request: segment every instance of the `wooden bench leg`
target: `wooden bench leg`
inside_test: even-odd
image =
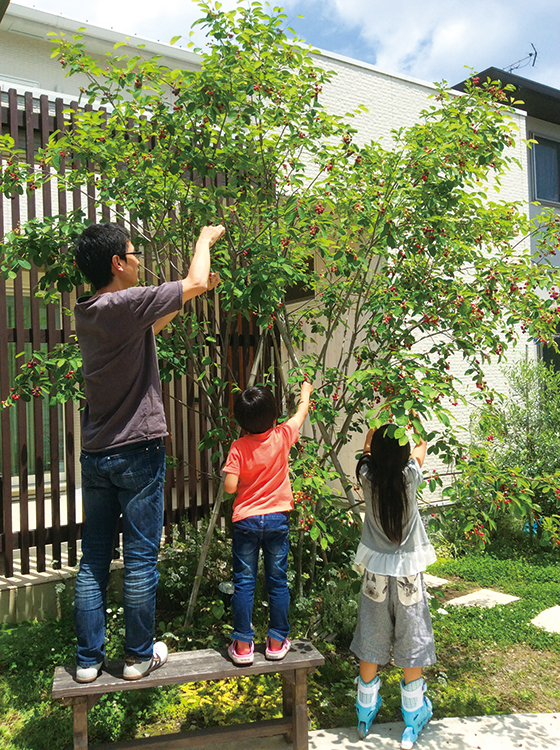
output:
[[[293,691],[293,695],[294,705],[293,709],[294,723],[293,721],[294,731],[293,741],[295,750],[308,750],[308,723],[307,700],[307,669],[299,669],[295,671],[295,683]]]
[[[73,710],[74,744],[74,750],[86,750],[88,747],[88,712],[89,702],[87,697],[75,698],[72,701]]]
[[[295,671],[288,672],[282,673],[283,683],[283,716],[286,718],[293,717],[294,699]],[[293,724],[292,729],[283,735],[287,743],[293,743]]]

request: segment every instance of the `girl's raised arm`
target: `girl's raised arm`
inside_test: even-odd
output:
[[[411,458],[415,458],[421,468],[422,467],[425,459],[427,448],[427,441],[421,438],[420,443],[415,446],[411,452]],[[413,412],[413,416],[418,419],[419,419],[417,412]],[[416,428],[413,424],[413,429],[416,434],[418,434]]]
[[[366,455],[371,453],[371,444],[373,436],[375,429],[371,428],[368,432],[366,436],[363,451],[363,455]]]

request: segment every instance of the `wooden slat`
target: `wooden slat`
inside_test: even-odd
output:
[[[197,501],[197,513],[199,517],[203,517],[209,514],[209,477],[208,473],[209,455],[208,450],[205,448],[200,451],[197,450],[197,480],[199,495],[199,501]],[[208,402],[203,383],[201,382],[197,386],[198,398],[198,416],[197,414],[199,442],[207,431],[209,427],[205,414],[208,408]],[[205,306],[201,298],[196,298],[196,307],[197,315],[201,318],[211,310],[207,303],[208,312],[205,311]],[[212,355],[211,345],[207,351],[213,363],[218,362]],[[209,367],[211,372],[215,369],[213,364]]]
[[[11,509],[12,505],[11,490],[11,431],[9,410],[0,409],[0,420],[2,448],[2,461],[0,483],[0,533],[7,536],[10,544],[4,546],[0,553],[0,574],[10,576],[13,572],[13,549],[11,545],[12,523]],[[9,393],[9,380],[6,283],[4,278],[0,276],[0,399],[5,401]],[[4,236],[5,231],[4,210],[4,201],[0,198],[0,237]],[[2,122],[8,124],[8,108],[3,105],[0,99],[0,110]],[[3,160],[0,155],[0,166]]]
[[[104,203],[101,208],[101,219],[106,222],[110,221],[110,208]],[[103,127],[106,128],[107,122],[107,116],[105,108],[100,108],[100,112],[104,113]]]
[[[51,695],[55,699],[70,698],[101,694],[200,681],[225,679],[251,675],[280,673],[304,669],[313,669],[324,664],[324,658],[310,642],[298,640],[292,643],[292,648],[282,661],[269,661],[265,659],[263,644],[255,648],[254,664],[247,666],[235,666],[226,655],[226,650],[217,651],[213,649],[174,653],[170,654],[167,663],[149,675],[139,680],[127,681],[122,678],[123,661],[110,663],[93,683],[80,684],[75,681],[75,667],[56,667]]]
[[[240,352],[242,363],[244,388],[246,388],[248,383],[251,371],[253,358],[253,353],[251,344],[250,329],[250,324],[245,316],[241,316],[241,330],[242,342],[240,348]]]
[[[76,446],[74,432],[74,405],[71,401],[64,404],[64,416],[65,438],[64,443],[65,455],[66,491],[66,506],[69,532],[73,536],[68,542],[68,565],[73,566],[77,563],[76,528]],[[73,333],[69,316],[63,314],[62,327],[63,342],[70,342],[73,338]],[[82,208],[82,194],[80,188],[75,188],[72,192],[72,202],[74,211]],[[62,308],[70,309],[72,305],[69,293],[62,293]],[[70,118],[70,127],[74,125],[75,114],[78,110],[78,103],[73,101],[69,107],[74,111]],[[73,248],[65,248],[64,252],[69,253],[73,252]]]
[[[173,422],[171,426],[173,438],[173,454],[177,459],[177,468],[174,469],[176,506],[173,513],[174,522],[178,523],[185,513],[185,467],[183,463],[183,458],[185,454],[185,442],[183,413],[184,409],[183,388],[183,378],[174,378],[172,382],[174,399],[173,404]],[[177,281],[180,277],[178,270],[174,264],[171,269],[170,278],[171,281]]]
[[[171,528],[173,521],[173,489],[174,479],[173,470],[168,468],[166,474],[164,488],[164,517],[166,540],[171,541]],[[169,383],[162,383],[162,397],[167,425],[171,431],[175,428],[170,416],[172,415],[169,391]],[[173,443],[169,434],[164,440],[166,456],[173,455]]]
[[[43,427],[41,423],[41,431],[43,442],[43,451],[41,455],[42,483],[41,495],[36,499],[36,564],[38,572],[44,572],[46,568],[46,530],[44,480],[45,463],[44,456],[44,440]],[[51,132],[49,112],[49,103],[47,95],[41,95],[39,103],[40,109],[40,130],[39,137],[41,148],[46,147]],[[52,215],[51,181],[43,183],[42,190],[43,217]],[[47,349],[52,348],[53,343],[49,341],[49,331],[54,329],[54,305],[47,305],[47,327],[45,339],[47,343]],[[47,432],[50,436],[50,423],[57,410],[52,408],[47,410],[49,424]],[[39,330],[39,338],[35,346],[39,345],[43,339],[43,331]],[[43,164],[42,169],[43,175],[47,175],[49,171],[47,165]],[[51,487],[53,479],[53,468],[49,466],[51,475]],[[32,308],[36,307],[32,301]],[[56,473],[58,478],[58,466]]]
[[[72,567],[76,565],[77,559],[77,547],[76,543],[77,537],[76,506],[76,444],[74,432],[74,405],[72,401],[64,403],[65,445],[66,500],[68,536],[67,548],[68,560],[68,565]]]
[[[82,199],[80,187],[77,187],[72,190],[72,207],[75,212],[82,207]],[[74,101],[70,103],[69,109],[73,110],[73,112],[70,116],[70,121],[69,125],[70,131],[73,127],[75,122],[75,113],[77,113],[79,108],[77,102]],[[77,167],[80,166],[80,162],[74,154],[72,154],[72,164]]]
[[[51,444],[51,470],[54,466],[56,473],[56,479],[55,483],[51,480],[52,541],[52,556],[54,561],[60,561],[62,555],[60,529],[61,525],[60,508],[60,488],[59,467],[60,463],[59,440],[59,420],[57,415],[56,419],[51,418],[50,432]],[[63,112],[64,104],[60,98],[55,101],[55,126],[60,138],[67,128]],[[62,185],[59,181],[57,194],[58,206],[58,213],[62,215],[66,214],[67,208],[67,197]],[[62,177],[65,172],[66,156],[61,159],[59,173]],[[66,316],[61,313],[62,323],[61,341],[64,340],[64,325]],[[53,450],[56,458],[56,465],[53,457]]]
[[[43,398],[34,398],[32,402],[33,418],[33,427],[35,494],[35,526],[39,533],[41,543],[36,552],[36,569],[40,572],[44,571],[46,567],[44,541],[45,512],[44,453],[43,414]],[[40,308],[34,293],[38,283],[38,269],[33,265],[29,273],[30,283],[31,333],[31,341],[33,351],[40,347],[41,332],[40,327]],[[30,169],[30,173],[34,173],[35,131],[34,123],[38,119],[33,116],[33,96],[28,91],[25,95],[25,127],[26,159]],[[36,209],[35,192],[31,191],[27,197],[28,220],[36,217]],[[33,546],[30,539],[28,534],[29,545]]]
[[[166,514],[166,538],[171,538],[171,524],[177,524],[184,514],[185,500],[185,470],[182,459],[184,455],[184,440],[182,415],[183,409],[183,384],[181,378],[173,378],[169,384],[169,420],[168,427],[171,434],[171,453],[177,460],[177,465],[170,468],[169,472],[174,490],[174,507],[169,509],[169,513]],[[179,281],[179,271],[173,264],[169,276],[169,281]],[[169,330],[165,330],[162,335],[166,338],[170,335]],[[173,214],[170,219],[174,221]]]
[[[88,181],[87,188],[87,216],[92,222],[96,222],[96,211],[95,200],[96,196],[95,183],[93,179]],[[89,174],[93,173],[94,168],[92,163],[88,161],[87,167]],[[93,111],[93,106],[89,103],[83,108],[88,112]]]
[[[6,542],[0,551],[0,574],[6,576],[13,575],[12,509],[11,460],[11,436],[10,409],[0,409],[0,420],[2,448],[2,460],[0,482],[0,533],[5,537]],[[7,314],[6,305],[6,284],[3,278],[0,278],[0,381],[1,385],[0,396],[1,400],[6,400],[9,393],[8,349],[7,338],[5,334]],[[2,229],[2,216],[0,212],[0,232]]]
[[[194,366],[190,358],[187,365],[186,402],[189,408],[187,414],[187,436],[186,467],[188,474],[188,501],[187,505],[191,522],[196,523],[199,518],[199,512],[197,500],[197,486],[196,465],[197,461],[196,432],[196,411],[197,405],[195,401]]]
[[[211,372],[221,378],[223,374],[219,366],[221,355],[227,356],[227,347],[224,351],[224,339],[219,336],[223,328],[222,321],[224,316],[219,303],[219,287],[212,294],[210,298],[213,304],[208,306],[208,317],[212,330],[216,332],[218,337],[217,343],[210,342],[209,351],[213,363]],[[202,509],[204,517],[209,514],[213,505],[217,484],[212,478],[217,469],[216,464],[211,462],[212,449],[206,449],[204,464],[207,478],[202,489]],[[221,396],[225,409],[229,405],[227,392]],[[222,516],[220,512],[216,523],[221,524]],[[206,424],[210,427],[210,420],[206,418]],[[207,407],[209,409],[208,399],[205,395]]]
[[[29,557],[28,534],[29,527],[28,514],[28,458],[27,435],[27,408],[25,403],[19,399],[16,407],[17,421],[18,454],[19,504],[19,518],[22,547],[21,551],[21,572],[25,574],[29,573]],[[24,310],[23,273],[19,273],[13,283],[14,291],[15,330],[16,355],[24,351]],[[15,89],[10,89],[8,93],[9,107],[9,131],[17,147],[20,147],[19,131],[17,113],[17,93]],[[12,198],[12,229],[19,227],[21,218],[20,197],[17,193]],[[17,362],[21,364],[21,359]]]

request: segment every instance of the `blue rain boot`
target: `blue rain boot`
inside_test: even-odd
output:
[[[382,705],[382,700],[379,694],[381,682],[377,675],[370,683],[364,683],[361,677],[357,677],[357,691],[356,706],[358,722],[357,732],[360,739],[364,739],[367,735]]]
[[[426,682],[421,678],[410,682],[407,686],[401,679],[401,691],[402,713],[403,719],[405,723],[405,729],[402,736],[401,745],[402,750],[411,750],[421,731],[431,719],[433,713],[431,701],[423,695],[426,689]]]

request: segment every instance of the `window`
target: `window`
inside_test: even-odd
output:
[[[305,282],[300,281],[289,286],[286,290],[285,298],[287,303],[301,302],[313,298],[314,294],[313,289],[308,286]],[[308,257],[305,261],[310,272],[310,274],[313,274],[315,269],[315,262],[313,257]]]
[[[535,193],[534,199],[551,202],[560,203],[560,142],[547,139],[535,135],[534,138],[539,142],[532,148],[533,154]]]
[[[543,362],[555,372],[560,372],[560,352],[557,353],[554,349],[543,344],[539,344],[540,356]],[[556,330],[556,334],[554,337],[555,342],[560,346],[560,324],[558,324]]]

